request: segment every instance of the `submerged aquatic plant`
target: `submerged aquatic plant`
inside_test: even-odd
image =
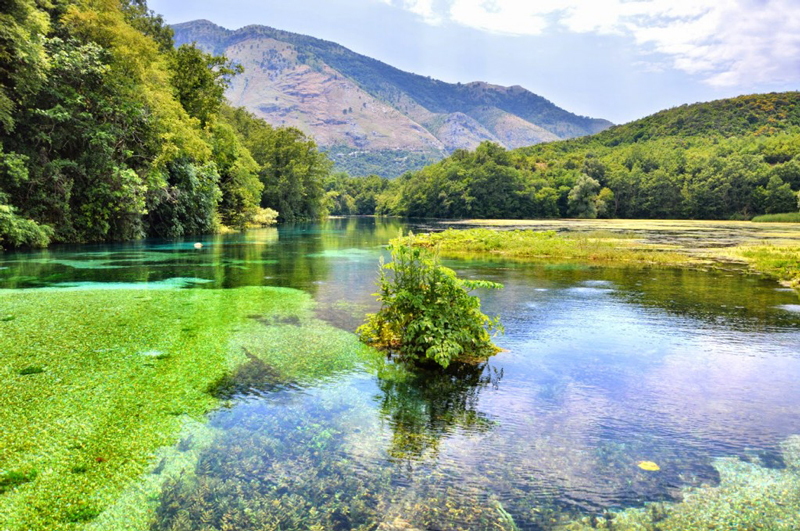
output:
[[[383,305],[377,313],[368,315],[366,323],[357,330],[362,340],[371,345],[399,353],[402,358],[415,361],[432,361],[446,368],[454,360],[469,358],[483,359],[499,351],[492,341],[492,332],[497,333],[503,330],[498,317],[490,318],[481,312],[479,299],[469,293],[476,289],[502,289],[502,284],[479,280],[467,280],[459,278],[454,271],[441,265],[436,254],[425,248],[413,247],[396,240],[389,245],[393,262],[381,264],[377,298]]]
[[[33,481],[37,476],[38,473],[34,470],[28,471],[11,471],[1,474],[0,475],[0,494],[2,494],[8,490],[12,489],[17,486]]]
[[[20,317],[3,323],[0,338],[0,467],[0,529],[13,531],[35,529],[75,529],[77,525],[98,525],[102,531],[147,528],[143,520],[131,521],[130,515],[146,520],[152,499],[139,500],[141,510],[125,513],[127,520],[112,522],[104,514],[132,484],[142,480],[159,448],[172,445],[192,418],[199,421],[224,398],[245,388],[267,389],[277,377],[283,382],[309,381],[353,365],[360,353],[357,338],[312,319],[311,297],[292,289],[254,287],[222,290],[190,290],[164,289],[144,292],[126,289],[38,290],[0,291],[0,308]],[[217,397],[208,392],[216,382],[230,378]],[[255,318],[273,323],[267,327]]]
[[[792,531],[800,528],[800,436],[792,436],[782,444],[784,468],[770,468],[733,457],[716,459],[714,465],[720,475],[719,486],[688,487],[683,490],[683,500],[677,503],[651,503],[642,508],[633,508],[610,513],[603,519],[585,518],[563,524],[557,528],[564,531],[615,530],[669,531],[709,531],[722,529]]]

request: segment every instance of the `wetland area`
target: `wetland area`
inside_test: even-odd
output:
[[[502,228],[531,228],[575,235],[587,230],[656,253],[683,253],[692,263],[611,263],[584,258],[522,260],[500,255],[442,256],[460,276],[501,282],[505,289],[479,292],[486,314],[499,315],[506,332],[495,341],[504,350],[483,363],[453,364],[444,372],[407,368],[360,344],[354,331],[377,306],[373,294],[384,246],[402,230],[425,233],[454,225],[373,218],[346,218],[179,241],[149,240],[118,244],[71,246],[0,254],[0,529],[282,530],[563,529],[798,529],[800,522],[800,306],[797,290],[748,270],[736,245],[770,244],[796,253],[800,233],[795,226],[745,223],[593,221],[509,222]]]

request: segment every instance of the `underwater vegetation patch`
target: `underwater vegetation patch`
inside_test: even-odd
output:
[[[0,475],[0,495],[11,489],[18,486],[32,481],[36,478],[37,473],[34,469],[29,471],[11,471],[1,474]]]
[[[769,468],[735,458],[722,458],[715,460],[714,465],[720,475],[720,485],[684,488],[682,501],[678,503],[651,503],[643,507],[608,513],[603,518],[589,517],[559,526],[562,531],[617,530],[668,531],[753,530],[790,531],[800,529],[800,436],[792,436],[782,444],[784,468]]]
[[[30,375],[40,374],[45,372],[44,368],[37,366],[27,366],[19,371],[19,375],[23,376]]]
[[[122,493],[144,478],[160,448],[172,446],[189,421],[205,421],[205,414],[219,405],[221,399],[206,392],[227,375],[232,376],[226,392],[272,384],[273,380],[306,382],[352,366],[361,351],[355,337],[314,320],[310,295],[286,288],[250,287],[234,289],[157,289],[144,296],[132,289],[28,290],[0,290],[0,313],[21,316],[4,324],[0,340],[0,451],[5,472],[0,500],[0,520],[3,530],[68,529],[103,521],[103,530],[146,528],[147,510],[127,510],[142,521],[112,522],[103,513],[115,504]],[[267,327],[249,317],[258,315],[276,324]],[[140,499],[138,505],[153,508]],[[308,325],[295,326],[295,319]]]

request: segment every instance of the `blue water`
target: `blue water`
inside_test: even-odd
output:
[[[334,378],[300,385],[264,385],[238,391],[228,406],[211,415],[210,424],[222,433],[204,452],[193,475],[167,485],[154,529],[197,528],[208,518],[219,529],[226,518],[239,529],[417,529],[543,529],[567,518],[658,500],[677,500],[682,487],[718,483],[713,457],[736,456],[770,467],[783,467],[778,446],[787,436],[800,433],[800,330],[797,294],[764,279],[726,272],[590,267],[577,264],[524,264],[494,261],[447,261],[460,275],[504,283],[504,290],[480,293],[485,313],[500,316],[507,332],[496,341],[505,350],[483,365],[455,365],[445,374],[410,370],[377,356]],[[352,332],[376,306],[372,296],[382,246],[402,228],[420,231],[431,227],[368,219],[352,219],[253,231],[246,234],[201,238],[203,250],[193,249],[194,239],[181,242],[148,241],[104,246],[78,246],[0,256],[0,288],[92,289],[96,288],[201,289],[261,285],[291,287],[309,292],[317,302],[317,317]],[[661,469],[657,474],[638,468],[639,461],[655,461]]]

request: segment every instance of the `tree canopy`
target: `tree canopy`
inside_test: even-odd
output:
[[[217,230],[222,224],[237,228],[246,226],[266,207],[280,210],[284,219],[313,218],[325,213],[322,187],[330,166],[313,142],[294,129],[274,128],[246,112],[228,107],[223,96],[232,76],[242,72],[242,66],[188,44],[175,49],[170,28],[140,0],[61,0],[53,3],[30,0],[10,0],[0,14],[0,236],[3,245],[46,245],[49,241],[80,242],[130,239],[150,235],[172,237]]]
[[[458,150],[444,160],[391,182],[377,194],[375,213],[412,217],[475,218],[621,217],[630,218],[746,219],[760,214],[796,211],[800,186],[800,92],[749,96],[671,109],[626,125],[615,127],[593,136],[508,151],[486,141],[473,152]],[[343,181],[341,188],[329,187],[329,197],[352,196],[352,185]]]

